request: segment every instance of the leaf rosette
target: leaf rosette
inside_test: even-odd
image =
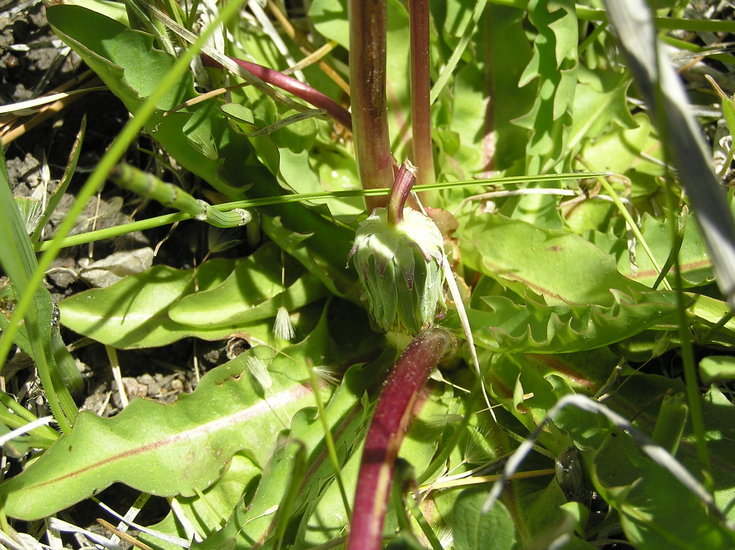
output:
[[[437,314],[445,308],[444,292],[443,257],[443,236],[431,219],[419,212],[409,208],[404,209],[402,218],[396,225],[389,222],[387,209],[377,207],[371,215],[359,225],[350,257],[354,263],[364,290],[369,311],[376,326],[383,331],[401,331],[414,335],[432,323]]]

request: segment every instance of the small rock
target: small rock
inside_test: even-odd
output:
[[[150,268],[152,264],[154,253],[152,248],[148,247],[135,250],[114,253],[101,260],[89,263],[80,261],[81,268],[80,277],[93,287],[106,288],[118,282],[126,276],[140,273]]]
[[[148,387],[144,384],[139,383],[137,379],[130,377],[123,377],[122,379],[123,385],[125,389],[126,394],[129,400],[131,400],[137,397],[146,397],[148,393]]]

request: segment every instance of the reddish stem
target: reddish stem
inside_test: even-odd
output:
[[[358,480],[347,550],[379,550],[382,542],[382,531],[393,474],[395,459],[408,426],[416,399],[433,369],[454,343],[450,332],[440,328],[431,328],[421,333],[412,341],[399,358],[380,395],[366,438]]]
[[[401,222],[403,218],[403,210],[412,188],[416,180],[416,167],[408,161],[404,161],[397,174],[390,197],[388,207],[388,220],[391,224],[395,225]]]
[[[364,189],[379,188],[391,188],[393,181],[393,161],[390,149],[386,92],[386,79],[387,7],[386,0],[350,0],[349,7],[350,31],[350,90],[354,141],[361,183]],[[376,207],[387,205],[387,197],[365,197],[366,205],[369,211]]]
[[[322,109],[335,120],[348,129],[352,130],[352,123],[350,113],[336,102],[324,94],[294,78],[272,69],[242,59],[230,58],[238,65],[265,82],[295,95],[317,108]],[[205,66],[221,68],[220,64],[209,56],[203,55],[202,60]]]
[[[419,169],[417,178],[419,184],[434,184],[435,176],[431,130],[430,107],[430,46],[429,11],[428,0],[411,0],[409,4],[410,28],[410,56],[411,60],[410,69],[412,124],[412,139],[413,159]],[[425,192],[422,196],[425,205],[429,205],[434,201],[436,192]]]

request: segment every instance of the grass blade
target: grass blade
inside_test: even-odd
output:
[[[56,420],[64,431],[68,431],[76,415],[77,408],[56,366],[52,341],[52,333],[59,330],[52,321],[53,305],[48,291],[40,286],[35,286],[30,282],[34,271],[38,271],[32,246],[11,191],[2,149],[0,147],[0,233],[6,237],[0,240],[0,264],[5,272],[10,277],[16,296],[27,295],[27,306],[25,312],[18,312],[18,306],[9,323],[3,319],[3,340],[6,344],[6,356],[15,335],[20,331],[19,322],[13,323],[13,319],[24,319],[31,354],[36,364],[49,404]],[[82,381],[77,370],[75,379],[71,371],[66,378],[69,385],[74,386]],[[4,365],[4,357],[0,365]]]

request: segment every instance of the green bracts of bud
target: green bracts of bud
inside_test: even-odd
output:
[[[370,216],[359,225],[350,256],[356,268],[365,293],[371,317],[380,330],[405,332],[415,335],[428,325],[432,324],[437,314],[444,309],[443,236],[431,219],[417,211],[405,207],[402,219],[396,224],[390,224],[386,208],[376,208]]]

